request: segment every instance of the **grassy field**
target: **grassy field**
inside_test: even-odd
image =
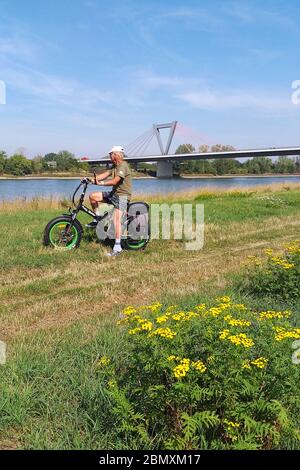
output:
[[[205,208],[205,248],[198,252],[185,251],[183,241],[161,240],[150,242],[146,250],[139,253],[126,252],[118,259],[108,259],[104,253],[108,250],[86,232],[80,250],[69,252],[48,249],[42,246],[42,231],[49,219],[65,211],[60,202],[38,200],[0,204],[1,231],[0,236],[0,339],[6,342],[8,347],[8,361],[0,370],[2,393],[0,401],[0,448],[127,448],[126,436],[118,441],[106,432],[103,410],[95,397],[102,395],[101,383],[94,376],[93,365],[98,356],[108,353],[117,358],[122,352],[123,335],[113,327],[115,319],[123,308],[129,305],[139,306],[157,301],[190,305],[229,291],[239,298],[241,294],[232,287],[242,271],[249,255],[261,256],[265,248],[278,248],[284,243],[300,237],[300,186],[292,185],[229,192],[207,191],[170,195],[167,200],[162,196],[148,198],[150,202],[201,202]]]

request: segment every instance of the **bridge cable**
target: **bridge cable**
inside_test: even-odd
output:
[[[149,145],[154,136],[154,132],[152,132],[152,134],[148,136],[148,138],[140,145],[136,151],[136,156],[141,156],[146,149]]]
[[[142,141],[145,141],[149,134],[149,132],[153,132],[153,130],[152,129],[148,129],[148,130],[139,136],[133,141],[125,146],[125,149],[127,153],[132,153],[134,149],[138,147]]]
[[[135,145],[130,148],[130,154],[134,156],[135,155],[137,155],[137,152],[141,149],[139,148],[143,147],[144,143],[148,141],[149,137],[151,137],[152,133],[153,132],[149,133],[149,131],[147,134],[143,135],[143,137],[139,139],[140,140],[136,142]]]

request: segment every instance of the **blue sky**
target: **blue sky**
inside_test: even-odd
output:
[[[177,120],[181,123],[174,144],[191,142],[195,145],[206,143],[228,143],[240,148],[251,148],[286,145],[300,145],[300,107],[291,103],[291,83],[300,78],[299,62],[300,30],[300,6],[298,1],[240,1],[114,0],[54,0],[50,2],[35,0],[0,0],[0,80],[6,81],[7,105],[0,105],[0,147],[10,153],[21,147],[25,148],[28,155],[68,149],[79,155],[97,156],[105,154],[112,144],[126,145],[156,122]],[[157,147],[150,147],[149,152],[155,152]]]

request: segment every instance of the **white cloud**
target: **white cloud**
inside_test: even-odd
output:
[[[163,75],[156,74],[152,72],[144,70],[140,70],[142,71],[138,71],[136,75],[138,79],[142,82],[144,86],[151,88],[170,87],[177,87],[183,84],[183,82],[182,78],[175,77],[171,76]]]
[[[251,93],[247,91],[236,91],[232,92],[228,91],[218,92],[207,90],[195,91],[186,92],[176,95],[177,98],[185,102],[195,108],[206,110],[219,111],[238,109],[252,109],[260,111],[277,111],[290,110],[292,109],[290,97],[283,98],[274,96],[269,96],[266,94]]]
[[[66,79],[58,76],[46,74],[29,67],[13,66],[6,66],[3,71],[2,75],[7,83],[8,87],[14,88],[26,94],[35,98],[39,98],[43,100],[44,104],[59,104],[74,107],[93,108],[100,104],[112,104],[114,99],[111,92],[86,86],[78,81],[71,79]]]
[[[14,37],[0,37],[0,53],[3,58],[8,58],[17,59],[23,62],[26,61],[30,61],[35,59],[37,55],[38,47],[32,43],[28,41],[24,40],[24,38]]]
[[[290,32],[292,31],[298,33],[298,24],[296,19],[293,15],[292,10],[288,15],[288,8],[285,9],[285,13],[281,10],[273,10],[264,8],[260,5],[255,8],[253,5],[243,3],[234,1],[229,5],[226,6],[226,11],[223,12],[228,16],[236,19],[245,23],[257,24],[261,24],[268,27],[278,27],[282,29],[286,29]]]

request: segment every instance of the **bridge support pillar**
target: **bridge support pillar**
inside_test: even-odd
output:
[[[168,161],[158,161],[157,164],[157,177],[160,178],[172,178],[173,176],[173,163]]]

